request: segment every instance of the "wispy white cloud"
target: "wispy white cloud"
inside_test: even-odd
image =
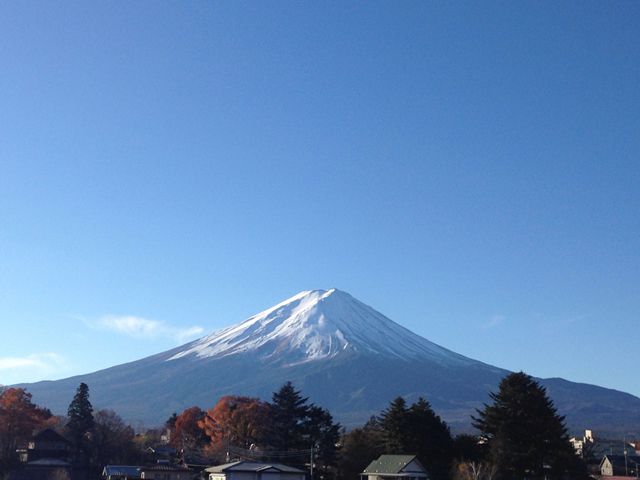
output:
[[[179,341],[186,341],[195,337],[199,337],[204,333],[204,329],[198,326],[195,326],[184,329],[177,330],[176,337]]]
[[[108,315],[99,319],[94,325],[103,328],[128,336],[135,338],[145,339],[156,338],[169,338],[178,342],[183,342],[201,335],[205,330],[199,326],[194,326],[183,328],[175,327],[167,324],[161,321],[135,316],[127,315],[122,316],[114,315]]]
[[[483,328],[488,329],[494,328],[504,323],[505,318],[504,315],[498,314],[494,314],[483,326]]]
[[[60,370],[66,366],[66,360],[59,354],[51,352],[45,353],[36,353],[20,357],[13,357],[9,356],[5,357],[0,357],[0,370],[19,369],[35,369],[40,371],[43,373],[51,373]]]

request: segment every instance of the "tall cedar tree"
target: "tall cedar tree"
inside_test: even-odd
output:
[[[89,388],[86,383],[81,383],[78,387],[75,395],[68,408],[68,420],[66,428],[70,439],[79,453],[89,454],[90,439],[93,432],[95,424],[93,414],[93,408],[89,400]]]
[[[575,453],[569,442],[563,416],[558,415],[552,401],[547,397],[546,389],[523,372],[508,374],[500,383],[498,392],[489,394],[494,403],[478,411],[478,417],[473,417],[473,424],[481,433],[488,443],[489,459],[498,468],[498,478],[504,479],[542,478],[557,479],[569,478],[576,479],[585,477],[585,467]]]
[[[397,397],[381,415],[380,423],[384,440],[386,452],[392,454],[416,454],[433,479],[437,480],[447,478],[453,454],[453,444],[449,428],[432,409],[430,405],[425,399],[421,398],[409,407],[402,397]]]

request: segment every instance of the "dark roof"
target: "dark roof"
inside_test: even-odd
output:
[[[27,465],[32,466],[68,466],[71,464],[61,459],[49,458],[43,458],[28,462]]]
[[[614,465],[624,465],[625,461],[625,455],[605,455],[603,459],[607,459]],[[640,456],[636,455],[626,455],[627,462],[631,462],[635,463],[640,464]]]
[[[397,475],[403,473],[403,469],[410,463],[415,460],[420,466],[424,473],[424,468],[417,459],[415,455],[381,455],[378,459],[371,462],[363,472],[365,474],[384,474]]]
[[[170,464],[162,463],[164,464],[158,463],[160,464],[155,464],[150,466],[140,467],[140,471],[157,471],[174,472],[178,471],[180,472],[188,470],[188,467],[182,465]]]
[[[258,472],[270,469],[274,469],[284,473],[305,473],[304,471],[299,469],[282,464],[276,463],[248,462],[242,461],[235,462],[224,464],[207,468],[205,471],[209,473],[223,473],[228,471],[241,472]]]
[[[103,476],[109,476],[107,475],[117,476],[140,477],[140,467],[136,466],[112,465],[106,465],[103,470]]]
[[[33,440],[36,441],[50,441],[63,442],[68,444],[69,442],[68,440],[51,428],[47,428],[34,435]]]

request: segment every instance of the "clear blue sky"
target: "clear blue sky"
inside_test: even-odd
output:
[[[143,357],[241,320],[301,290],[336,287],[346,291],[410,329],[457,352],[509,369],[605,385],[640,395],[636,371],[640,345],[640,3],[631,1],[429,2],[150,2],[2,2],[0,11],[0,384],[66,377]]]

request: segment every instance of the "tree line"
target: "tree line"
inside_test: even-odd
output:
[[[335,422],[329,411],[312,403],[297,390],[291,382],[287,382],[278,391],[273,393],[271,403],[256,398],[241,396],[224,396],[210,409],[206,411],[194,406],[172,416],[165,425],[169,434],[169,441],[181,454],[222,463],[234,458],[276,461],[302,467],[309,464],[312,458],[319,471],[330,472],[336,463],[341,431],[341,425]]]
[[[372,460],[385,453],[415,454],[428,472],[432,480],[512,480],[517,479],[580,480],[588,478],[586,466],[570,444],[564,417],[558,414],[544,387],[526,374],[520,372],[507,375],[499,385],[498,391],[490,394],[491,402],[486,404],[472,416],[472,425],[478,431],[478,435],[462,434],[453,437],[448,426],[433,410],[428,402],[422,397],[409,406],[401,396],[397,398],[378,416],[372,417],[367,424],[344,435],[341,456],[340,472],[344,479],[355,479]]]
[[[347,432],[332,417],[329,411],[314,404],[288,381],[273,394],[270,402],[243,396],[224,396],[208,411],[194,406],[172,415],[161,429],[152,429],[138,434],[113,411],[104,409],[94,413],[89,397],[89,387],[82,382],[70,403],[66,417],[56,417],[48,410],[33,404],[29,393],[19,388],[6,388],[0,394],[0,475],[17,466],[16,447],[28,440],[35,430],[51,427],[64,434],[73,447],[73,460],[96,473],[106,464],[142,464],[150,461],[150,448],[161,443],[161,436],[175,448],[175,462],[217,464],[236,459],[275,461],[307,469],[312,466],[316,479],[355,480],[368,464],[382,454],[415,454],[434,480],[586,479],[586,467],[570,445],[564,418],[558,414],[544,388],[529,376],[521,372],[506,376],[489,400],[471,419],[478,435],[465,434],[453,436],[448,425],[436,414],[427,400],[422,397],[409,405],[403,397],[398,397],[363,426]]]

